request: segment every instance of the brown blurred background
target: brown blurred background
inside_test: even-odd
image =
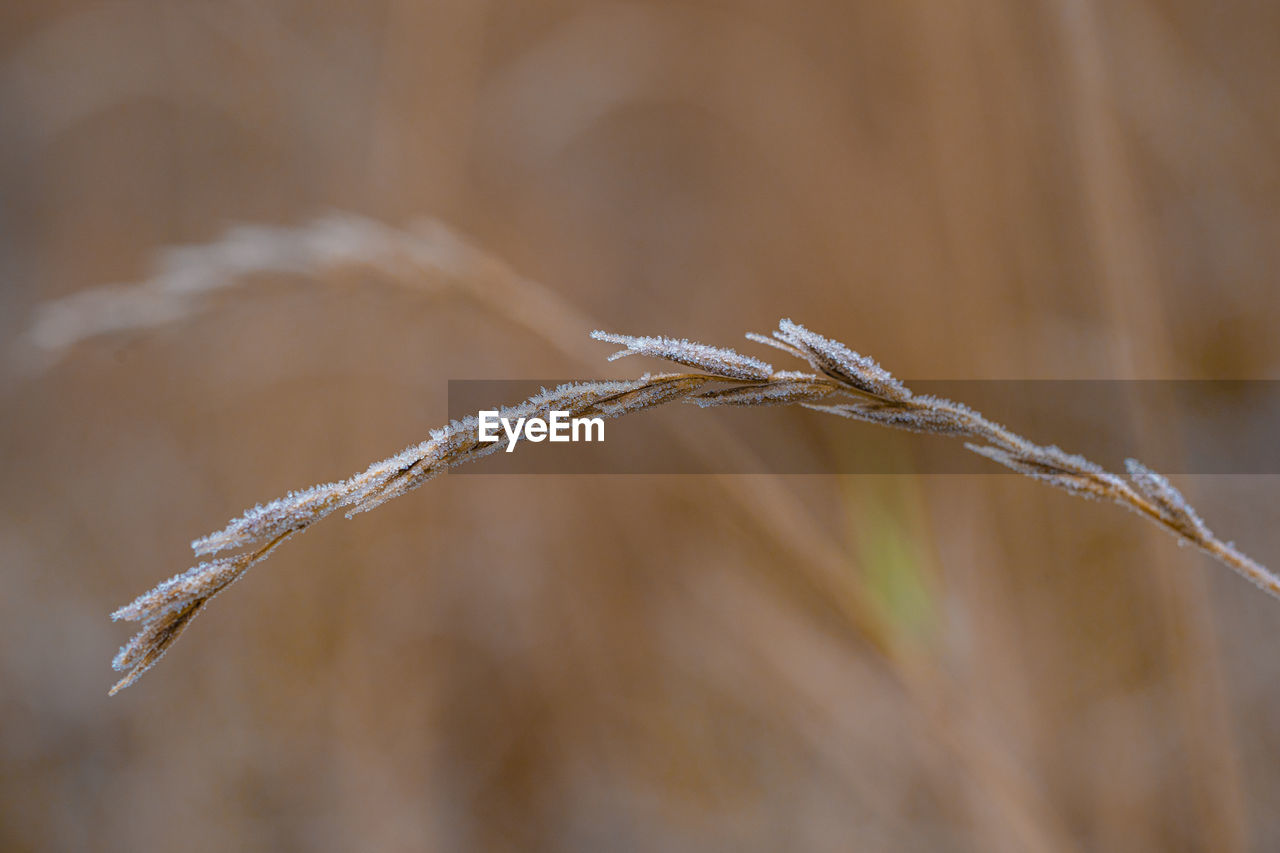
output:
[[[0,326],[6,362],[0,434],[0,842],[3,850],[1270,850],[1280,848],[1280,605],[1132,516],[1011,477],[448,477],[355,521],[332,520],[290,544],[217,602],[152,674],[110,701],[108,660],[130,632],[106,614],[192,561],[186,543],[257,501],[349,473],[422,437],[445,418],[447,379],[632,374],[650,365],[607,365],[570,314],[519,324],[480,302],[384,282],[378,274],[263,276],[190,314],[136,333],[92,337],[38,369],[18,355],[38,304],[102,284],[146,279],[162,246],[212,241],[236,224],[300,225],[335,210],[398,226],[432,215],[609,330],[685,335],[728,345],[789,315],[915,378],[1279,378],[1280,4],[1234,0],[715,3],[449,2],[14,2],[0,10]],[[1273,567],[1280,563],[1280,477],[1180,479],[1214,529]],[[611,431],[658,428],[655,412],[609,426]],[[854,435],[814,418],[812,441]]]

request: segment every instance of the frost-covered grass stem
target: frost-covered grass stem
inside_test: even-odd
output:
[[[1082,497],[1113,501],[1150,520],[1184,541],[1192,544],[1279,599],[1280,579],[1228,543],[1217,538],[1176,488],[1161,475],[1130,459],[1126,478],[1051,445],[1038,445],[954,401],[914,394],[876,362],[789,320],[783,320],[771,337],[753,334],[747,337],[807,362],[816,372],[776,371],[772,365],[729,349],[666,337],[640,337],[596,331],[591,337],[625,347],[614,358],[636,354],[666,359],[699,372],[645,375],[633,380],[568,383],[496,412],[509,420],[544,418],[554,410],[576,418],[617,417],[679,400],[705,406],[799,405],[822,412],[896,428],[965,439],[967,448],[1012,470]],[[429,438],[346,479],[309,488],[248,510],[221,529],[191,543],[197,556],[239,550],[240,554],[206,561],[163,582],[114,613],[112,618],[142,623],[139,631],[120,651],[112,665],[127,674],[110,690],[113,694],[133,683],[162,657],[205,605],[288,539],[340,508],[350,517],[423,485],[445,470],[513,445],[510,436],[484,441],[478,417],[467,417],[432,432]]]

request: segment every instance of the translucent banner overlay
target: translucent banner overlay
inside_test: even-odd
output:
[[[792,406],[740,408],[703,408],[683,403],[674,403],[605,422],[603,443],[519,442],[513,453],[499,452],[453,470],[455,474],[1000,474],[1008,471],[965,450],[963,440],[904,432]],[[1280,380],[987,380],[910,381],[906,383],[917,394],[930,394],[963,403],[1038,444],[1055,444],[1113,470],[1123,470],[1123,460],[1130,456],[1165,474],[1214,475],[1280,474]],[[454,419],[518,402],[568,380],[449,380],[449,416]]]

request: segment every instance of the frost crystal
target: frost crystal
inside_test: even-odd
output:
[[[196,598],[209,597],[236,579],[249,565],[247,556],[231,557],[202,563],[161,583],[129,604],[112,613],[112,620],[139,621],[152,619],[167,612],[181,608]]]
[[[234,519],[224,528],[192,542],[191,546],[197,555],[211,554],[271,539],[308,525],[322,518],[334,509],[345,490],[346,482],[319,485],[291,493],[283,497],[247,510],[240,518]]]
[[[796,350],[817,369],[830,376],[842,380],[859,389],[874,395],[896,401],[905,401],[911,397],[911,392],[871,358],[858,354],[839,342],[823,337],[788,319],[780,321],[778,330],[773,333],[776,339]]]
[[[833,394],[832,388],[804,379],[784,379],[761,385],[735,386],[702,391],[691,397],[689,401],[701,407],[720,406],[740,406],[779,405],[811,402]]]
[[[1093,499],[1119,498],[1114,486],[1115,477],[1082,457],[1066,454],[1055,447],[1032,446],[1031,453],[997,447],[966,443],[966,447],[972,452],[988,458],[1024,475],[1050,484],[1077,496]]]
[[[663,337],[633,336],[598,331],[591,332],[591,337],[597,340],[623,345],[627,348],[609,357],[610,361],[634,354],[642,354],[660,358],[684,365],[699,368],[715,375],[738,379],[766,380],[773,372],[773,366],[758,359],[742,355],[731,349],[715,347],[686,340]]]
[[[1146,467],[1135,459],[1126,459],[1126,465],[1130,478],[1141,494],[1153,502],[1171,519],[1189,529],[1205,535],[1209,534],[1208,528],[1178,489],[1173,486],[1164,476]]]

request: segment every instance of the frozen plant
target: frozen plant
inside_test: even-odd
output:
[[[621,355],[642,354],[697,368],[700,372],[645,375],[630,381],[568,383],[498,411],[506,418],[544,417],[552,410],[569,412],[572,417],[617,417],[679,400],[705,406],[795,405],[906,430],[967,438],[965,447],[1008,468],[1078,496],[1113,501],[1141,515],[1187,543],[1192,544],[1279,599],[1280,579],[1211,532],[1178,490],[1162,476],[1129,459],[1127,479],[1057,447],[1037,445],[960,404],[940,398],[915,395],[875,361],[791,321],[783,319],[772,337],[748,335],[807,362],[818,372],[775,371],[772,365],[730,350],[672,338],[630,336],[596,331],[593,338],[625,346]],[[476,417],[467,417],[432,432],[429,438],[344,480],[308,488],[250,509],[221,529],[191,543],[198,556],[244,548],[240,554],[204,562],[162,583],[112,614],[114,619],[140,622],[140,630],[120,651],[112,665],[126,675],[110,690],[113,694],[133,683],[163,656],[207,602],[272,553],[282,543],[339,508],[352,516],[416,488],[444,471],[505,447],[508,439],[481,441]]]

